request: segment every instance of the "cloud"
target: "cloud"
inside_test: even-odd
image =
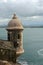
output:
[[[43,20],[43,0],[0,0],[0,19],[5,18],[11,18],[15,11],[16,13],[19,17],[21,17],[22,20],[23,18],[23,24],[25,20],[25,22],[30,22],[27,24],[34,22],[32,23],[37,22],[42,22]]]
[[[0,8],[1,11],[0,12],[1,16],[6,17],[12,16],[11,15],[15,12],[18,14],[16,15],[23,16],[28,16],[26,17],[31,16],[43,16],[43,0],[1,0],[8,3],[1,3],[0,6],[1,10]],[[0,2],[1,2],[1,1],[0,0]],[[4,15],[5,16],[3,16],[3,15]]]
[[[5,2],[5,3],[10,2],[16,2],[16,0],[0,0],[0,3]]]
[[[5,3],[7,3],[7,0],[4,0]]]
[[[43,16],[43,4],[42,6],[43,2],[42,0],[36,0],[38,1],[32,0],[28,1],[30,0],[28,0],[23,3],[22,2],[18,4],[16,4],[15,9],[15,10],[19,15],[24,16],[39,16],[37,15],[42,16]],[[41,2],[41,3],[40,4],[40,2]]]
[[[6,3],[8,1],[6,0],[0,0],[0,3],[4,3],[2,2]]]

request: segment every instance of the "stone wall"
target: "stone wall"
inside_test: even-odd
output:
[[[17,51],[8,49],[0,48],[0,60],[3,60],[15,62],[16,56],[16,52]]]

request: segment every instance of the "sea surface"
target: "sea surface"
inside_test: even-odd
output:
[[[19,59],[18,62],[22,64],[20,65],[43,65],[43,28],[24,28],[23,35],[23,42],[24,50],[24,54],[21,55],[18,59]],[[7,39],[7,30],[6,32],[5,28],[0,28],[0,39],[8,40]]]

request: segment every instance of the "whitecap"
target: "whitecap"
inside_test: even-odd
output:
[[[24,61],[20,61],[18,62],[22,65],[28,65],[28,62]]]
[[[37,54],[43,56],[43,53],[40,52],[43,52],[43,49],[41,49],[37,51],[39,53]]]

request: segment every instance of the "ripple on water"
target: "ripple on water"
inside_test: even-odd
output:
[[[26,61],[20,61],[18,62],[22,65],[28,65],[28,62]]]
[[[38,53],[38,55],[43,56],[43,49],[41,49],[37,51]]]

